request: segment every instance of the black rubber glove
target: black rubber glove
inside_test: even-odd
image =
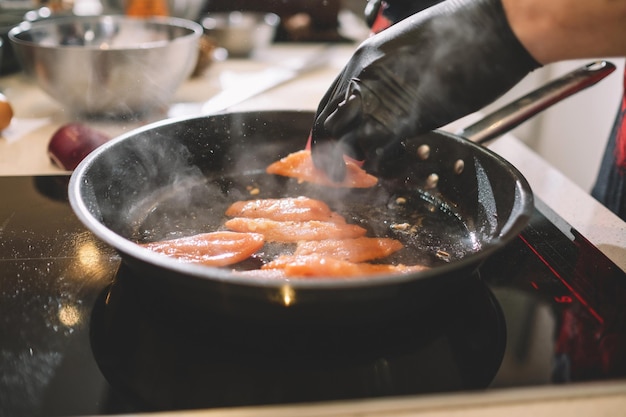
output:
[[[359,160],[367,160],[373,173],[377,171],[377,158],[383,158],[389,148],[395,148],[404,139],[442,126],[481,108],[498,98],[539,65],[518,41],[509,26],[500,0],[448,0],[407,18],[363,42],[323,98],[318,108],[312,131],[312,154],[315,165],[337,181],[345,177],[344,154]]]

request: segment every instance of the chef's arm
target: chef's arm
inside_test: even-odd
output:
[[[595,57],[626,56],[626,0],[597,0],[591,1],[569,0],[501,0],[511,28],[520,41],[537,61],[544,65],[563,60]],[[384,0],[387,5],[386,16],[395,22],[440,2],[440,0]],[[368,9],[378,11],[382,0],[368,0]]]
[[[313,126],[311,146],[314,163],[334,179],[341,180],[345,174],[344,154],[385,167],[384,161],[401,147],[403,139],[442,126],[489,104],[512,87],[530,72],[541,65],[566,59],[626,55],[626,0],[446,0],[407,17],[364,41],[320,102]],[[400,0],[385,0],[389,7],[387,11],[399,11]]]
[[[595,57],[626,56],[626,0],[595,0],[591,1],[569,0],[502,0],[506,15],[512,30],[531,55],[543,65],[563,60]]]

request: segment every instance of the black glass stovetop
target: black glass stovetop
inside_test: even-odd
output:
[[[90,415],[382,397],[464,391],[494,390],[505,387],[531,386],[626,378],[626,274],[538,200],[534,217],[520,237],[490,259],[460,288],[452,288],[414,316],[384,324],[335,327],[291,326],[227,321],[206,317],[199,321],[158,310],[112,249],[95,239],[78,221],[67,202],[67,176],[0,177],[0,416],[37,416]]]

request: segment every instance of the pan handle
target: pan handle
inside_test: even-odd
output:
[[[602,60],[590,63],[562,76],[510,103],[501,109],[489,114],[479,121],[461,130],[457,134],[479,144],[484,144],[511,130],[543,110],[560,101],[597,83],[615,70],[615,65],[610,62]]]

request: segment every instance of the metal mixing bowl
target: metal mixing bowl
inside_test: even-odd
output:
[[[267,13],[248,11],[234,11],[232,12],[212,12],[201,19],[201,23],[204,28],[206,34],[215,39],[218,45],[226,49],[231,57],[245,57],[256,51],[261,50],[269,45],[273,41],[280,19],[278,15],[271,13]]]
[[[115,117],[130,114],[143,114],[154,110],[167,108],[175,91],[192,72],[197,61],[199,39],[202,34],[202,28],[198,23],[180,18],[162,18],[136,19],[123,16],[104,15],[100,16],[69,16],[46,19],[34,22],[24,22],[10,31],[9,36],[23,70],[37,81],[40,87],[64,106],[66,111],[76,114],[95,116]]]

